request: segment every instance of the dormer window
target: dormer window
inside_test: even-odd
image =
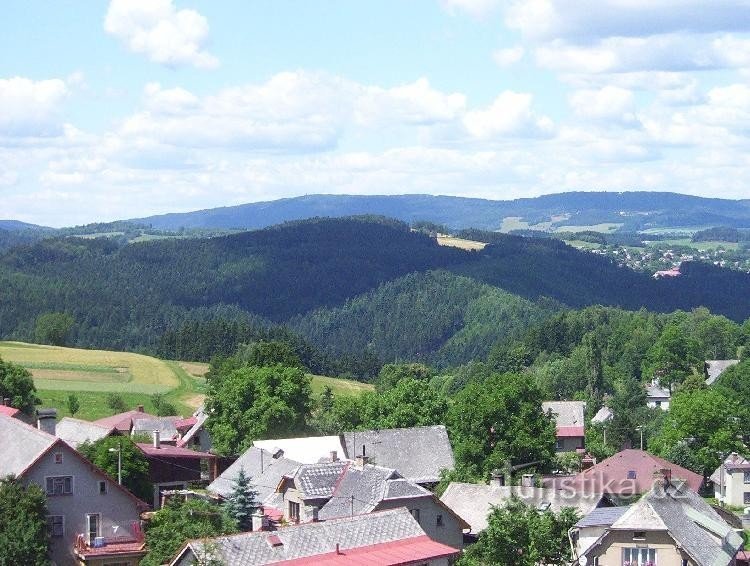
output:
[[[61,452],[55,452],[54,455],[54,463],[57,464],[62,464],[63,462],[63,453]]]
[[[629,470],[627,473],[627,479],[631,480],[635,480],[637,476],[637,474],[635,470]]]
[[[646,539],[646,535],[645,531],[635,531],[633,534],[633,540],[640,541],[642,541]]]

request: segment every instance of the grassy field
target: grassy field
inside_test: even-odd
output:
[[[602,224],[588,225],[566,225],[560,226],[555,229],[556,233],[565,232],[580,232],[587,231],[605,233],[614,232],[624,224],[620,223],[600,223]]]
[[[450,236],[437,236],[437,241],[440,246],[448,246],[466,250],[481,250],[485,248],[487,244],[483,242],[474,241]]]
[[[663,247],[666,246],[687,246],[699,250],[715,250],[720,249],[733,251],[738,249],[739,244],[735,242],[713,241],[708,241],[692,242],[690,238],[680,238],[676,239],[671,239],[654,242],[653,243]]]
[[[0,357],[23,366],[31,371],[43,406],[57,408],[59,417],[69,416],[66,405],[67,396],[74,392],[80,401],[81,409],[75,416],[90,421],[113,414],[106,403],[108,394],[115,393],[121,396],[128,407],[143,405],[147,412],[156,412],[150,395],[161,392],[167,402],[173,403],[180,414],[187,416],[204,402],[206,384],[205,375],[210,367],[207,363],[166,361],[135,353],[67,348],[12,342],[0,342]],[[356,395],[374,388],[370,385],[348,380],[312,375],[312,391],[317,397],[327,385],[339,396]]]

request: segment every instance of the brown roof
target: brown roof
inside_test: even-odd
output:
[[[109,428],[115,428],[119,431],[129,433],[132,427],[134,420],[147,418],[154,419],[159,419],[160,417],[146,413],[140,408],[128,411],[93,421],[95,424]]]
[[[561,489],[568,488],[590,492],[627,496],[649,492],[653,488],[654,476],[662,470],[669,470],[673,480],[683,479],[692,490],[698,491],[703,483],[703,476],[647,452],[635,449],[626,449],[574,476],[554,481],[554,487]]]

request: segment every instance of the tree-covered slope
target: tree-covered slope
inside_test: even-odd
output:
[[[454,228],[473,228],[499,230],[505,217],[518,217],[531,224],[550,221],[553,226],[567,225],[582,226],[609,223],[623,224],[622,230],[637,230],[651,228],[725,226],[750,228],[750,200],[713,199],[663,192],[603,192],[571,192],[505,201],[443,196],[419,195],[370,196],[366,195],[313,195],[182,213],[165,214],[134,220],[161,230],[189,228],[257,229],[287,221],[316,217],[339,217],[368,214],[387,216],[411,223],[417,220],[428,221]]]

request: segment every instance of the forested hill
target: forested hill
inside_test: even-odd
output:
[[[313,195],[190,212],[160,215],[133,220],[163,230],[176,230],[182,228],[257,229],[287,221],[316,217],[338,217],[367,214],[382,215],[411,223],[419,220],[428,221],[454,228],[477,228],[498,231],[506,218],[517,218],[529,224],[549,223],[548,229],[563,226],[582,226],[606,223],[617,224],[621,229],[630,231],[654,228],[725,226],[736,227],[750,227],[750,200],[737,201],[722,199],[713,199],[663,192],[569,192],[507,201],[424,195],[360,196],[346,195]]]
[[[683,277],[662,281],[618,267],[606,258],[577,251],[559,241],[502,236],[480,253],[439,246],[435,240],[397,221],[370,217],[303,221],[252,232],[202,239],[169,239],[127,244],[107,239],[52,238],[13,249],[0,256],[0,338],[33,339],[35,320],[43,313],[65,311],[75,320],[71,342],[81,346],[155,350],[163,334],[191,321],[222,319],[262,324],[291,323],[316,342],[328,332],[347,340],[344,328],[353,328],[359,316],[375,324],[369,337],[351,332],[358,345],[375,343],[380,355],[438,357],[446,363],[470,355],[476,339],[491,326],[539,318],[555,308],[537,302],[543,298],[575,307],[598,304],[666,311],[703,306],[738,321],[750,317],[750,276],[705,265],[685,264]],[[402,337],[387,336],[388,332],[400,332]]]

